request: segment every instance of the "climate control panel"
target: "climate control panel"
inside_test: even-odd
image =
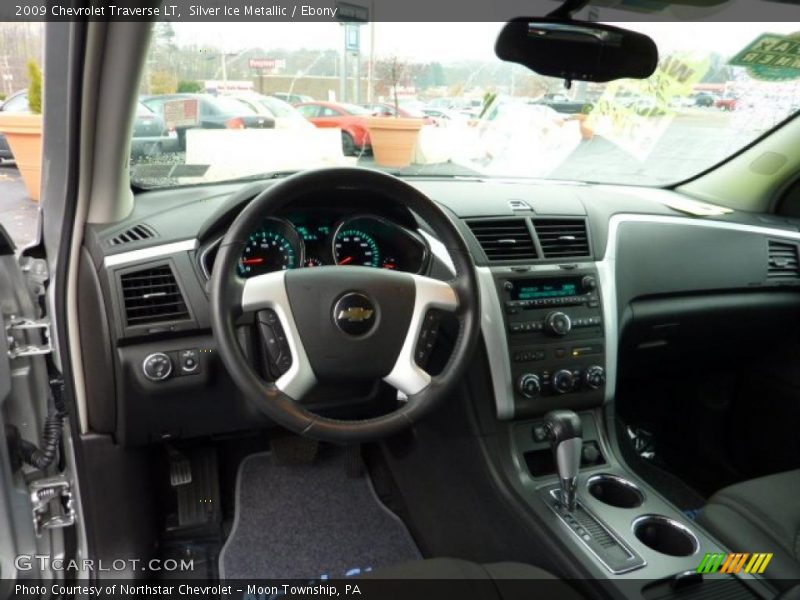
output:
[[[515,410],[515,415],[538,414],[556,408],[582,408],[600,404],[604,400],[605,377],[605,346],[601,291],[594,268],[557,269],[542,271],[516,269],[494,274],[504,313],[508,354],[511,364]]]

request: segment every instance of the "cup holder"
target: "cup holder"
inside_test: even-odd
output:
[[[697,552],[699,545],[697,538],[688,528],[678,522],[663,516],[655,515],[647,515],[636,519],[633,523],[633,532],[637,539],[651,549],[666,555],[677,557],[689,556]]]
[[[588,481],[588,490],[590,494],[598,500],[604,503],[614,507],[627,509],[636,508],[642,505],[644,501],[644,496],[637,486],[625,479],[614,475],[603,474],[591,477]]]

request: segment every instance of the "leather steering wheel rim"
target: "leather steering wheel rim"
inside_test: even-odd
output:
[[[479,283],[468,248],[456,225],[438,205],[414,187],[389,174],[361,168],[333,168],[302,172],[275,183],[258,194],[239,214],[220,243],[211,280],[211,324],[219,354],[233,381],[252,405],[274,422],[298,434],[322,441],[359,442],[384,438],[412,425],[436,407],[462,378],[471,358],[479,336],[480,316]],[[406,273],[385,274],[383,270],[366,267],[326,267],[343,271],[328,271],[330,281],[336,280],[330,275],[357,275],[366,282],[368,277],[380,278],[375,285],[394,284],[415,290],[414,316],[410,325],[417,328],[421,322],[416,312],[429,288],[441,297],[453,294],[454,302],[442,303],[458,318],[459,330],[449,361],[440,374],[432,377],[421,390],[408,394],[408,400],[392,413],[368,419],[348,421],[323,417],[308,410],[287,392],[291,387],[263,380],[245,356],[236,334],[235,320],[252,305],[274,306],[278,296],[284,303],[292,291],[288,277],[291,271],[282,271],[273,277],[261,275],[245,280],[239,276],[236,268],[249,235],[259,227],[261,221],[309,194],[338,190],[359,190],[379,202],[388,198],[406,207],[423,219],[433,230],[451,257],[455,270],[454,278],[445,282]],[[292,344],[292,360],[296,363],[307,358],[289,304],[277,312]],[[321,269],[301,269],[304,280],[313,282],[314,271]],[[410,340],[415,342],[418,332],[409,331],[403,347],[406,351]],[[424,309],[438,308],[435,302]],[[384,378],[392,384],[391,374]]]

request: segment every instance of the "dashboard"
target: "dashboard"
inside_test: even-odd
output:
[[[667,324],[673,340],[698,329],[698,310],[704,326],[725,327],[704,315],[724,302],[744,311],[737,319],[747,323],[749,306],[756,301],[763,307],[782,300],[796,308],[800,294],[800,229],[793,219],[736,213],[715,219],[690,217],[669,206],[681,195],[663,190],[538,182],[444,180],[428,179],[412,183],[447,211],[466,241],[479,274],[486,359],[475,368],[487,368],[496,415],[502,419],[524,418],[558,407],[583,409],[613,400],[622,331],[634,332],[637,348],[663,348]],[[140,193],[130,216],[119,224],[89,226],[81,281],[80,323],[87,323],[87,364],[96,365],[87,393],[86,430],[115,434],[125,444],[139,444],[163,437],[186,437],[252,428],[254,418],[215,353],[209,318],[208,282],[220,242],[238,213],[270,182],[251,185],[229,184]],[[417,216],[382,199],[359,197],[355,190],[322,191],[268,218],[249,236],[236,270],[241,278],[277,270],[311,268],[319,265],[399,270],[448,280],[453,274],[445,248]],[[142,374],[143,361],[155,353],[168,357],[173,366],[164,380],[154,381]],[[376,392],[368,384],[345,393],[367,399]],[[711,294],[716,299],[691,310],[689,299]],[[247,322],[241,322],[242,344],[247,344]],[[101,323],[105,340],[98,344],[96,324]],[[147,300],[138,291],[149,285]],[[716,339],[703,329],[703,339]]]
[[[383,216],[369,213],[344,214],[339,210],[320,208],[289,212],[286,216],[264,218],[260,228],[250,234],[237,267],[238,275],[245,278],[280,270],[336,265],[369,267],[415,273],[422,273],[427,265],[429,250],[424,238],[417,233]],[[200,254],[200,264],[206,278],[210,278],[221,236],[208,245]]]

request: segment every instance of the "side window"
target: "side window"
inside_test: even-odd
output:
[[[333,117],[340,116],[339,112],[331,108],[327,107],[323,107],[320,112],[320,116],[325,117]]]
[[[314,105],[303,105],[297,107],[298,111],[306,118],[312,118],[317,116],[318,112],[318,106]]]

